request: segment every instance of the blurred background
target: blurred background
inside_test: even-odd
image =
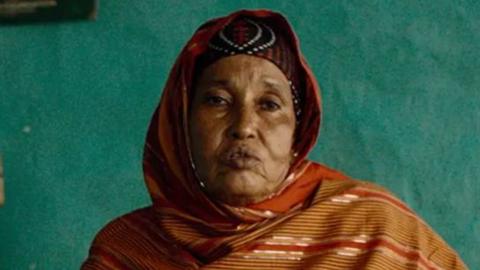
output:
[[[297,32],[304,53],[321,84],[324,110],[323,126],[317,145],[310,155],[312,159],[343,171],[353,177],[378,183],[386,187],[407,203],[422,217],[455,249],[472,269],[480,269],[480,164],[480,2],[476,1],[352,1],[173,1],[153,0],[131,1],[101,0],[96,20],[56,22],[0,26],[0,155],[3,160],[5,203],[0,209],[0,269],[77,269],[86,257],[90,243],[98,230],[113,218],[151,203],[143,181],[141,162],[145,133],[169,71],[178,53],[197,27],[209,18],[225,15],[237,9],[269,8],[285,14]]]

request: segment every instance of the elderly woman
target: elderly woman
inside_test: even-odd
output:
[[[160,103],[152,119],[145,144],[144,165],[145,180],[153,201],[152,206],[134,211],[111,222],[96,236],[82,269],[465,269],[461,259],[438,235],[402,202],[383,189],[372,184],[351,179],[343,174],[305,159],[317,138],[321,115],[318,86],[312,73],[301,55],[296,37],[285,18],[275,12],[261,11],[239,11],[228,16],[210,21],[201,26],[182,51],[171,72]]]

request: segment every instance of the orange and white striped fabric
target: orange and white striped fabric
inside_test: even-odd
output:
[[[186,222],[182,217],[165,213],[161,214],[152,207],[141,209],[115,220],[100,232],[91,248],[91,255],[81,269],[239,269],[416,269],[467,269],[456,253],[423,221],[402,202],[383,189],[373,184],[353,180],[324,178],[312,199],[310,206],[294,210],[290,213],[265,220],[254,225],[246,224],[240,225],[237,231],[217,242],[218,238],[209,231],[206,224]],[[210,254],[195,254],[194,249],[211,249]],[[321,171],[320,165],[311,163],[308,170],[313,171]]]

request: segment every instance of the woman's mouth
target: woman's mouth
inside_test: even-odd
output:
[[[222,163],[227,166],[233,169],[243,170],[246,169],[250,169],[256,166],[260,161],[260,160],[256,155],[254,151],[249,148],[245,146],[236,146],[231,148],[230,148],[222,154],[221,159]]]

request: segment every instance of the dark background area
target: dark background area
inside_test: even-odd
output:
[[[53,1],[35,0],[22,0],[12,1],[4,0],[0,2],[0,23],[9,24],[19,24],[41,22],[46,22],[70,20],[89,19],[93,19],[96,14],[97,0],[57,0]],[[15,9],[7,8],[12,6],[16,4],[18,8]],[[29,5],[34,8],[29,8],[27,5],[25,9],[25,4],[31,4]],[[48,2],[51,2],[55,5],[52,5]]]

